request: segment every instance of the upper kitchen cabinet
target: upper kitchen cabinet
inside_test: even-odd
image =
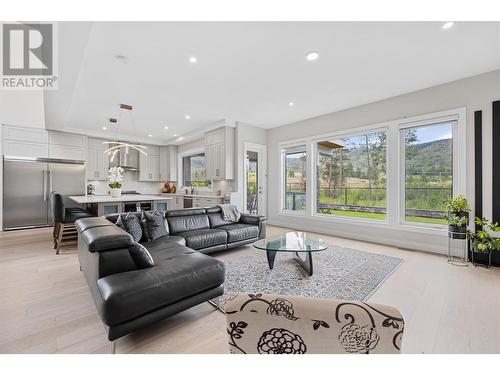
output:
[[[3,154],[10,156],[41,158],[46,158],[49,156],[48,147],[48,134],[46,130],[42,129],[37,129],[9,126],[2,126],[2,134]]]
[[[86,163],[87,179],[94,181],[103,181],[107,179],[109,168],[109,157],[103,152],[107,149],[107,145],[102,143],[106,140],[101,139],[89,138],[88,141],[88,146]]]
[[[78,160],[86,160],[87,157],[86,152],[86,146],[87,138],[86,136],[55,131],[48,131],[48,152],[49,158],[57,159]]]
[[[234,128],[230,127],[222,127],[213,131],[205,133],[205,166],[207,179],[214,180],[234,179]]]
[[[178,153],[177,150],[177,146],[161,146],[159,150],[159,179],[162,181],[177,181],[177,157]]]
[[[158,146],[147,145],[147,149],[145,151],[147,154],[147,156],[140,153],[139,160],[139,181],[160,181],[160,147]]]

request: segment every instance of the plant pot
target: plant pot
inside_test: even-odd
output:
[[[474,266],[482,266],[488,268],[490,268],[492,264],[492,258],[493,252],[490,248],[486,251],[482,251],[477,249],[473,244],[471,247],[471,260]]]
[[[460,226],[448,225],[448,231],[451,236],[450,238],[457,239],[466,239],[467,237],[467,227],[466,225]]]
[[[110,191],[112,197],[115,198],[119,198],[121,195],[121,188],[111,188]]]

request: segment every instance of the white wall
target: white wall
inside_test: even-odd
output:
[[[474,193],[474,134],[473,121],[474,111],[483,110],[483,212],[486,217],[491,217],[492,146],[491,141],[492,114],[491,109],[492,101],[500,99],[500,70],[492,72],[445,84],[377,102],[325,115],[272,129],[268,131],[268,169],[269,181],[278,180],[280,176],[280,142],[341,130],[350,129],[373,124],[457,108],[465,107],[467,112],[467,194],[473,203]],[[292,217],[283,215],[280,211],[280,198],[279,184],[269,184],[268,215],[271,224],[293,227],[363,240],[390,244],[402,247],[445,253],[447,244],[446,233],[442,231],[432,234],[387,229],[382,223],[367,227],[357,223],[334,223],[312,217]]]
[[[6,125],[11,125],[27,127],[40,128],[45,129],[44,92],[39,90],[0,90],[0,123]]]

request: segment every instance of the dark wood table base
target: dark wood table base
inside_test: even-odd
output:
[[[304,252],[306,257],[303,260],[300,256],[298,252],[295,252],[294,257],[293,259],[304,269],[309,276],[313,276],[313,268],[312,253],[308,251],[309,252]],[[274,267],[274,263],[277,251],[270,250],[266,250],[266,252],[269,268],[272,270]]]

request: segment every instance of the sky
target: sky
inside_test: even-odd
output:
[[[447,139],[452,138],[452,123],[444,123],[446,124],[421,127],[416,129],[416,132],[418,140],[416,143],[424,143],[437,140],[443,139]]]

